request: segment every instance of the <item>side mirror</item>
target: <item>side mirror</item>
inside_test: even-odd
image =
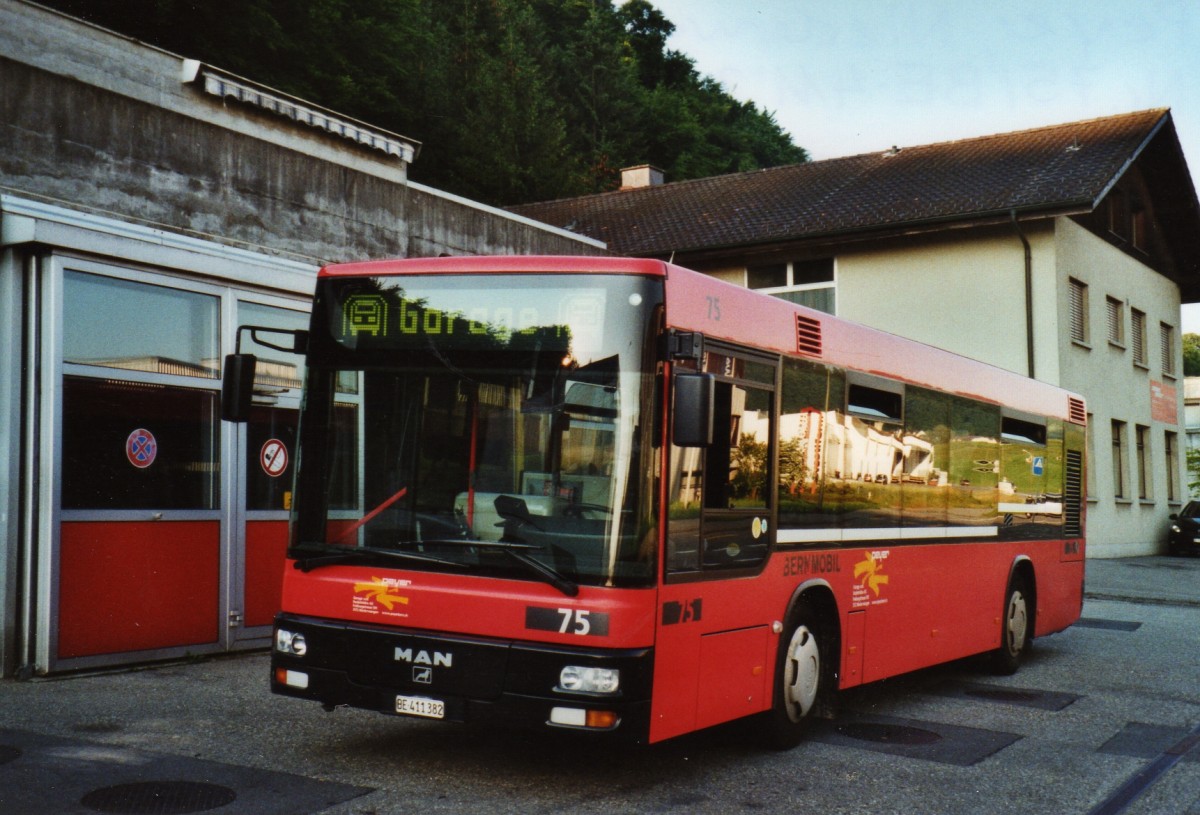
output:
[[[706,447],[712,444],[714,429],[715,378],[712,374],[694,373],[680,373],[675,375],[673,384],[672,443],[680,447]]]
[[[239,353],[227,355],[224,360],[222,384],[222,397],[221,416],[223,420],[233,422],[244,422],[248,420],[251,408],[256,365],[256,355]]]

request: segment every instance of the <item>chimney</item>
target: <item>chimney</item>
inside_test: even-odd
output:
[[[635,166],[621,169],[621,189],[624,190],[662,185],[664,181],[664,175],[662,170],[647,164]]]

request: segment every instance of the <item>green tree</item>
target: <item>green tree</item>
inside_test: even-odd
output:
[[[789,494],[793,494],[801,487],[808,475],[804,447],[798,437],[785,438],[779,441],[779,486]]]
[[[1183,368],[1185,376],[1200,376],[1200,335],[1192,333],[1187,333],[1183,335]]]
[[[1186,454],[1186,463],[1189,479],[1188,483],[1189,491],[1193,494],[1200,494],[1200,448],[1195,449],[1187,449]]]
[[[808,160],[770,113],[730,96],[715,79],[698,74],[691,59],[665,45],[675,26],[647,0],[631,0],[616,8],[611,0],[146,0],[44,0],[48,5],[422,142],[422,151],[410,171],[412,179],[493,204],[513,204],[615,188],[621,167],[649,162],[661,167],[672,181]]]
[[[731,468],[733,472],[730,483],[732,496],[740,499],[763,500],[766,484],[768,453],[767,443],[756,440],[752,434],[744,433],[740,435],[737,447],[731,451]]]

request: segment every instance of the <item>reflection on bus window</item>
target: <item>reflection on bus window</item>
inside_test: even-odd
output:
[[[1035,422],[1004,415],[1001,426],[1001,445],[998,508],[1007,536],[1026,539],[1060,535],[1063,518],[1063,423],[1059,420]]]

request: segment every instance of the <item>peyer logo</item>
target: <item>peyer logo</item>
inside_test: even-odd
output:
[[[885,603],[886,599],[870,599],[880,597],[881,587],[889,584],[889,576],[883,572],[885,563],[891,552],[887,550],[864,552],[864,559],[855,564],[853,574],[857,584],[854,588],[853,606],[858,607],[874,604]]]
[[[358,582],[354,584],[354,611],[376,614],[380,613],[380,608],[384,609],[393,616],[408,616],[402,612],[395,612],[396,606],[407,606],[410,598],[393,593],[396,588],[411,584],[407,581],[372,577],[371,582]]]

